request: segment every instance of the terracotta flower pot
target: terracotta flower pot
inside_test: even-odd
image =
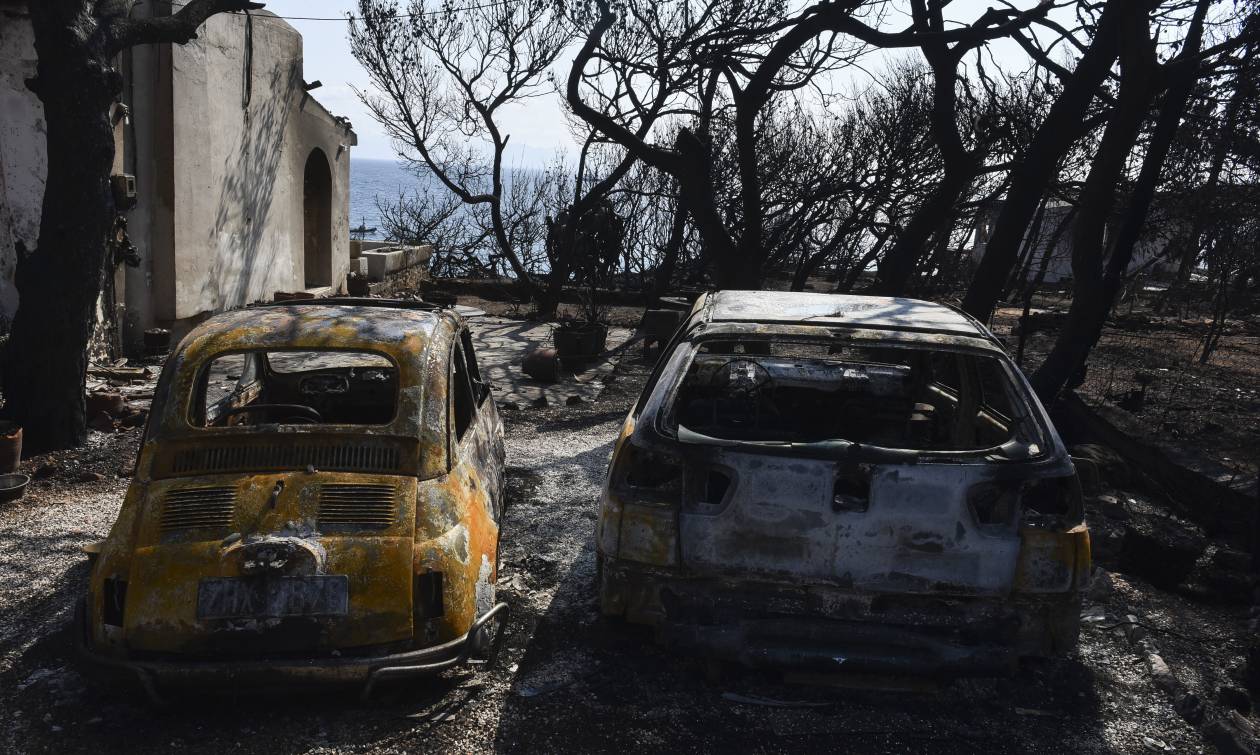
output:
[[[554,384],[559,378],[560,372],[560,364],[555,348],[540,347],[533,350],[526,356],[522,364],[522,371],[534,379]]]
[[[22,428],[14,423],[0,420],[0,474],[17,472],[20,463],[22,450]]]

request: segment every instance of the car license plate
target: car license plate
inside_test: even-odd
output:
[[[321,575],[317,576],[280,576],[257,578],[213,578],[200,580],[198,592],[198,618],[204,619],[289,617],[298,616],[345,615],[348,611],[348,577],[344,575]]]

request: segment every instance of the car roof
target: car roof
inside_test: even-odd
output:
[[[442,323],[455,324],[460,318],[453,311],[430,304],[367,299],[353,300],[328,299],[287,302],[246,308],[214,315],[194,328],[182,341],[180,350],[206,353],[251,348],[352,348],[376,346],[392,351],[399,348],[420,348],[441,334]]]
[[[710,296],[704,307],[705,319],[710,323],[733,322],[838,325],[846,327],[956,334],[988,339],[993,338],[980,323],[968,315],[947,305],[908,298],[895,297],[779,291],[720,291]]]

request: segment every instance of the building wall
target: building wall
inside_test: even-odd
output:
[[[28,249],[34,249],[37,241],[43,192],[46,174],[45,128],[42,105],[25,84],[25,80],[35,75],[36,59],[32,33],[24,3],[11,0],[0,0],[0,332],[4,331],[19,302],[13,279],[16,262],[15,242],[21,241]]]
[[[305,289],[308,278],[342,288],[349,265],[349,148],[356,140],[347,122],[334,118],[305,90],[302,74],[302,39],[296,30],[267,12],[254,13],[251,45],[246,44],[246,18],[236,14],[214,16],[189,45],[145,45],[125,52],[118,61],[125,77],[122,98],[130,108],[129,124],[120,123],[116,168],[137,176],[138,205],[127,214],[131,239],[140,252],[141,266],[126,269],[116,278],[124,346],[138,347],[144,328],[175,325],[176,330],[213,312],[272,298],[275,292]],[[16,239],[32,248],[36,245],[46,168],[42,106],[23,82],[35,73],[36,57],[24,0],[0,0],[0,332],[19,302],[13,283]],[[316,149],[331,175],[330,209],[325,214],[329,252],[318,275],[304,269],[304,171]],[[246,104],[246,48],[252,48],[251,96]],[[136,15],[152,14],[160,4],[137,4]]]
[[[123,97],[132,110],[131,122],[124,139],[124,170],[136,176],[138,194],[136,207],[128,215],[129,234],[142,261],[137,268],[124,267],[125,282],[120,293],[125,305],[123,315],[123,340],[125,349],[131,351],[141,348],[143,330],[156,326],[158,311],[174,311],[173,286],[155,286],[156,279],[173,277],[173,177],[174,145],[170,128],[171,110],[170,45],[137,46],[123,54],[124,89]],[[151,10],[153,4],[137,5],[137,11]]]
[[[341,288],[348,268],[349,145],[353,144],[353,132],[326,112],[305,90],[302,75],[302,39],[296,31],[267,12],[259,12],[252,23],[252,73],[245,73],[247,21],[241,14],[211,17],[195,43],[171,48],[172,130],[175,149],[173,184],[173,255],[168,276],[164,266],[155,265],[155,286],[170,288],[170,294],[155,297],[157,320],[182,320],[272,297],[275,292],[305,289],[308,277],[304,261],[303,177],[308,157],[318,148],[323,153],[332,176],[331,260],[318,277]]]

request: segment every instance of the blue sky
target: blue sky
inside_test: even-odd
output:
[[[307,81],[320,80],[324,86],[312,93],[330,110],[351,120],[359,137],[359,144],[352,154],[362,158],[392,159],[395,153],[387,138],[357,98],[353,88],[368,88],[368,76],[350,52],[347,38],[348,24],[343,21],[288,20],[304,37],[305,77]],[[559,152],[572,150],[572,137],[563,116],[558,95],[532,99],[527,105],[510,108],[503,112],[502,129],[511,136],[512,162],[537,167]],[[342,17],[354,7],[354,0],[267,0],[266,9],[280,16]],[[948,6],[951,18],[975,20],[994,0],[956,0]],[[1023,68],[1028,64],[1023,54],[1013,42],[1006,41],[993,46],[994,57],[1000,65]],[[901,26],[905,21],[894,13],[887,21],[889,27]],[[1034,4],[1033,0],[1017,0],[1016,5],[1027,8]],[[880,67],[876,61],[868,61],[867,69]],[[561,59],[560,68],[567,71],[567,60]]]

